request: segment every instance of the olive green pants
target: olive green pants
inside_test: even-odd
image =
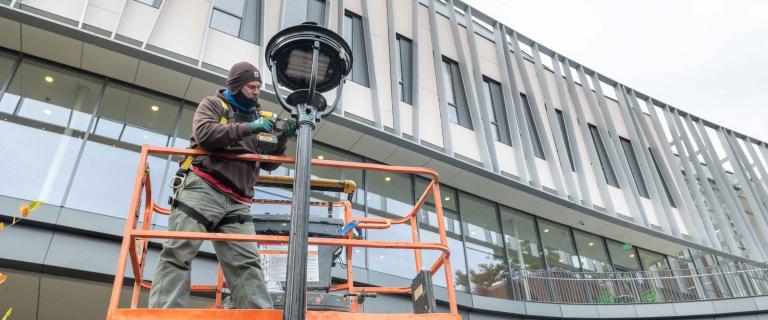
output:
[[[272,309],[273,304],[266,288],[257,245],[255,242],[214,241],[213,246],[232,295],[232,307],[240,309]],[[155,272],[154,279],[150,292],[149,308],[183,308],[189,299],[191,280],[191,265],[203,242],[202,240],[169,239],[164,243]],[[250,214],[249,206],[238,202],[213,187],[190,171],[177,198],[202,214],[210,221],[217,223],[227,215]],[[169,231],[205,232],[205,226],[174,207],[169,219]],[[220,225],[215,232],[235,234],[254,234],[253,222]]]

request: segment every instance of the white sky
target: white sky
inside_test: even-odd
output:
[[[768,0],[643,0],[639,1],[611,0],[465,0],[468,4],[521,33],[573,60],[668,104],[721,125],[764,141],[768,141]]]

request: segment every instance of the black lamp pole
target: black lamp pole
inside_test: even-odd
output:
[[[278,100],[285,110],[290,111],[298,123],[294,186],[292,202],[285,295],[284,320],[304,320],[306,312],[306,290],[307,268],[310,178],[312,153],[312,134],[316,122],[333,110],[341,97],[343,86],[352,64],[351,50],[341,37],[329,30],[312,24],[305,24],[285,29],[274,36],[267,46],[267,63],[272,73],[273,83]],[[332,106],[327,107],[327,102],[320,92],[331,90],[338,86],[336,99]],[[280,93],[278,83],[294,91],[284,101]],[[300,72],[309,70],[309,75]],[[323,61],[322,69],[320,62],[321,57]],[[307,60],[311,56],[311,62]]]

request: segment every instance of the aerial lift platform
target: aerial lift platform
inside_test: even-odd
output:
[[[309,204],[343,209],[343,225],[361,229],[386,229],[399,224],[410,224],[412,239],[394,239],[390,241],[374,241],[361,239],[348,230],[335,237],[309,237],[309,245],[320,246],[340,246],[345,251],[346,269],[346,282],[329,286],[326,291],[341,294],[349,305],[348,311],[307,311],[305,319],[322,320],[348,319],[353,320],[459,320],[451,268],[437,172],[430,168],[394,166],[376,164],[325,160],[312,160],[312,166],[420,175],[431,180],[408,214],[398,219],[352,217],[352,205],[349,200],[314,202]],[[166,319],[183,320],[189,319],[212,320],[254,319],[277,320],[283,319],[283,311],[278,309],[227,309],[223,307],[222,295],[227,285],[219,266],[216,284],[193,284],[190,291],[214,293],[216,298],[214,305],[207,309],[157,309],[139,308],[139,299],[142,289],[151,288],[152,282],[145,280],[145,268],[150,239],[189,239],[223,241],[248,241],[263,244],[288,244],[289,236],[256,234],[248,235],[196,232],[180,232],[152,230],[151,225],[155,214],[169,215],[171,210],[162,207],[153,201],[152,187],[147,160],[149,155],[158,156],[178,155],[186,157],[207,154],[200,150],[154,147],[143,145],[141,152],[117,266],[115,279],[107,316],[107,320],[154,320]],[[430,277],[442,268],[444,272],[449,313],[436,313],[431,281],[417,278],[412,287],[355,287],[352,269],[354,247],[399,249],[413,251],[416,274]],[[361,313],[361,305],[366,297],[374,296],[379,294],[410,295],[414,303],[414,313],[383,314]],[[416,216],[430,196],[433,198],[437,219],[440,243],[425,243],[420,241]],[[312,179],[312,188],[344,192],[351,196],[354,191],[354,182],[319,179]],[[240,160],[289,164],[295,163],[295,158],[254,154],[236,155],[218,154],[218,156]],[[133,289],[130,306],[119,306],[127,264],[130,263],[133,276]],[[273,186],[277,185],[292,186],[291,177],[262,176],[260,183]],[[433,264],[425,268],[422,262],[421,250],[432,250],[441,253]],[[261,204],[284,204],[290,207],[291,201],[255,200],[254,206]]]

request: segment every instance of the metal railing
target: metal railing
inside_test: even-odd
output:
[[[768,264],[739,264],[710,268],[628,272],[576,272],[560,271],[516,270],[510,274],[510,293],[515,300],[555,303],[578,304],[617,304],[682,302],[768,295]]]

